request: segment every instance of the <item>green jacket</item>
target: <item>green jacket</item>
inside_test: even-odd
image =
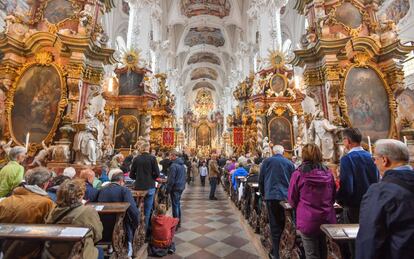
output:
[[[10,161],[7,165],[2,168],[0,172],[0,198],[4,197],[8,194],[16,187],[22,182],[24,175],[24,167],[15,161]]]

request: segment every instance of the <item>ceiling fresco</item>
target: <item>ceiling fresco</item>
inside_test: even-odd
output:
[[[191,47],[196,46],[194,45],[205,44],[212,45],[218,47],[224,46],[225,42],[225,40],[223,34],[220,29],[216,28],[208,27],[196,27],[190,29],[184,40],[185,44]]]
[[[222,64],[221,63],[219,57],[212,53],[206,52],[200,52],[195,54],[190,57],[187,63],[189,65],[197,63],[206,62],[218,65]]]
[[[203,78],[214,80],[217,80],[218,76],[217,72],[214,69],[206,67],[200,67],[202,68],[197,68],[192,71],[191,74],[191,80],[195,80]]]
[[[193,90],[202,89],[204,88],[205,90],[205,88],[213,90],[215,90],[215,88],[211,83],[207,82],[198,82],[198,84],[197,82],[193,88]]]
[[[230,4],[230,0],[181,0],[181,9],[183,14],[189,18],[194,16],[201,15],[209,15],[216,16],[220,18],[227,17],[230,13],[231,6]]]

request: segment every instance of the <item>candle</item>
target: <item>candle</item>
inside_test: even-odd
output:
[[[29,146],[30,133],[29,131],[26,135],[26,138],[25,147],[27,151]]]
[[[133,153],[132,152],[132,145],[130,145],[129,154]]]
[[[406,136],[403,136],[404,141],[405,145],[409,146],[408,145]]]
[[[369,136],[367,137],[368,141],[368,145],[370,154],[372,154],[371,140]]]

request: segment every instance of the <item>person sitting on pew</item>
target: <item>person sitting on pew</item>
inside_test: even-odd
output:
[[[81,171],[80,174],[79,178],[84,180],[85,184],[86,191],[85,193],[84,200],[88,201],[89,202],[95,202],[97,199],[99,191],[93,187],[93,183],[95,178],[95,174],[93,170],[91,169],[85,169]]]
[[[247,177],[247,182],[250,183],[257,183],[259,182],[259,178],[260,166],[256,164],[253,164],[250,169],[249,174]]]
[[[57,193],[57,207],[54,208],[49,215],[46,221],[47,224],[64,224],[75,225],[79,227],[86,227],[92,229],[86,236],[84,243],[83,254],[82,258],[89,259],[104,258],[102,249],[96,248],[94,244],[98,242],[102,237],[103,227],[98,214],[93,207],[83,205],[82,200],[84,196],[86,189],[84,182],[80,179],[73,180],[67,180],[62,183]],[[48,241],[45,245],[42,256],[42,259],[62,258],[69,258],[71,252],[74,244],[67,243]]]
[[[75,178],[76,174],[76,172],[75,168],[71,167],[66,167],[63,171],[62,175],[69,177],[71,179]]]
[[[57,198],[57,192],[61,184],[66,180],[68,180],[72,179],[67,176],[63,175],[58,175],[51,180],[47,189],[48,196],[55,202],[56,202]]]
[[[10,149],[9,156],[10,161],[1,169],[0,174],[0,198],[5,197],[11,194],[12,190],[16,187],[22,182],[24,175],[24,167],[20,165],[22,164],[26,157],[26,151],[25,147],[17,146]]]
[[[150,256],[156,256],[160,257],[165,256],[169,253],[175,253],[175,245],[173,241],[174,236],[176,228],[179,222],[179,219],[168,216],[166,214],[167,209],[165,204],[159,204],[157,209],[157,213],[152,218],[152,235],[150,243],[148,248],[148,252]]]
[[[49,213],[56,206],[48,196],[46,190],[49,180],[52,175],[45,167],[39,167],[30,170],[27,172],[25,177],[26,185],[15,188],[10,197],[6,198],[0,202],[0,223],[13,223],[36,224],[43,224]],[[3,251],[4,255],[3,259],[12,258],[35,258],[40,256],[42,244],[41,242],[15,241],[5,241],[3,244]]]
[[[237,169],[233,172],[231,177],[232,185],[235,191],[238,187],[237,185],[238,183],[236,177],[245,177],[249,174],[248,173],[245,168],[244,168],[242,163],[237,163],[236,166]]]
[[[374,155],[375,163],[378,168],[382,178],[381,182],[372,184],[364,196],[361,203],[359,230],[356,239],[356,259],[372,259],[376,258],[389,259],[412,259],[414,254],[414,169],[409,165],[410,157],[407,145],[400,141],[391,139],[383,139],[376,142]]]
[[[133,197],[131,192],[128,188],[124,186],[125,182],[123,171],[120,169],[112,169],[109,174],[109,176],[111,183],[103,187],[100,191],[97,200],[99,202],[129,202],[130,206],[127,211],[124,219],[124,223],[126,230],[128,241],[128,255],[131,256],[132,254],[132,244],[133,238],[135,231],[138,226],[139,212],[137,205]]]
[[[336,224],[336,216],[334,208],[336,188],[333,176],[331,172],[323,163],[322,153],[316,144],[306,144],[302,150],[302,156],[303,162],[299,167],[292,175],[289,186],[288,193],[288,200],[291,206],[296,209],[296,223],[297,229],[300,233],[305,251],[306,259],[313,259],[326,258],[327,252],[325,237],[319,228],[323,224]]]

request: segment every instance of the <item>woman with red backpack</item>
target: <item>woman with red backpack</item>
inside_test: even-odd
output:
[[[321,232],[320,227],[323,224],[336,224],[336,217],[334,207],[336,190],[334,177],[329,169],[323,163],[322,155],[318,146],[314,144],[306,144],[302,150],[302,156],[303,162],[299,167],[291,176],[288,192],[288,200],[292,207],[296,209],[296,227],[300,232],[307,259],[313,259],[326,258],[326,244],[323,233]]]

